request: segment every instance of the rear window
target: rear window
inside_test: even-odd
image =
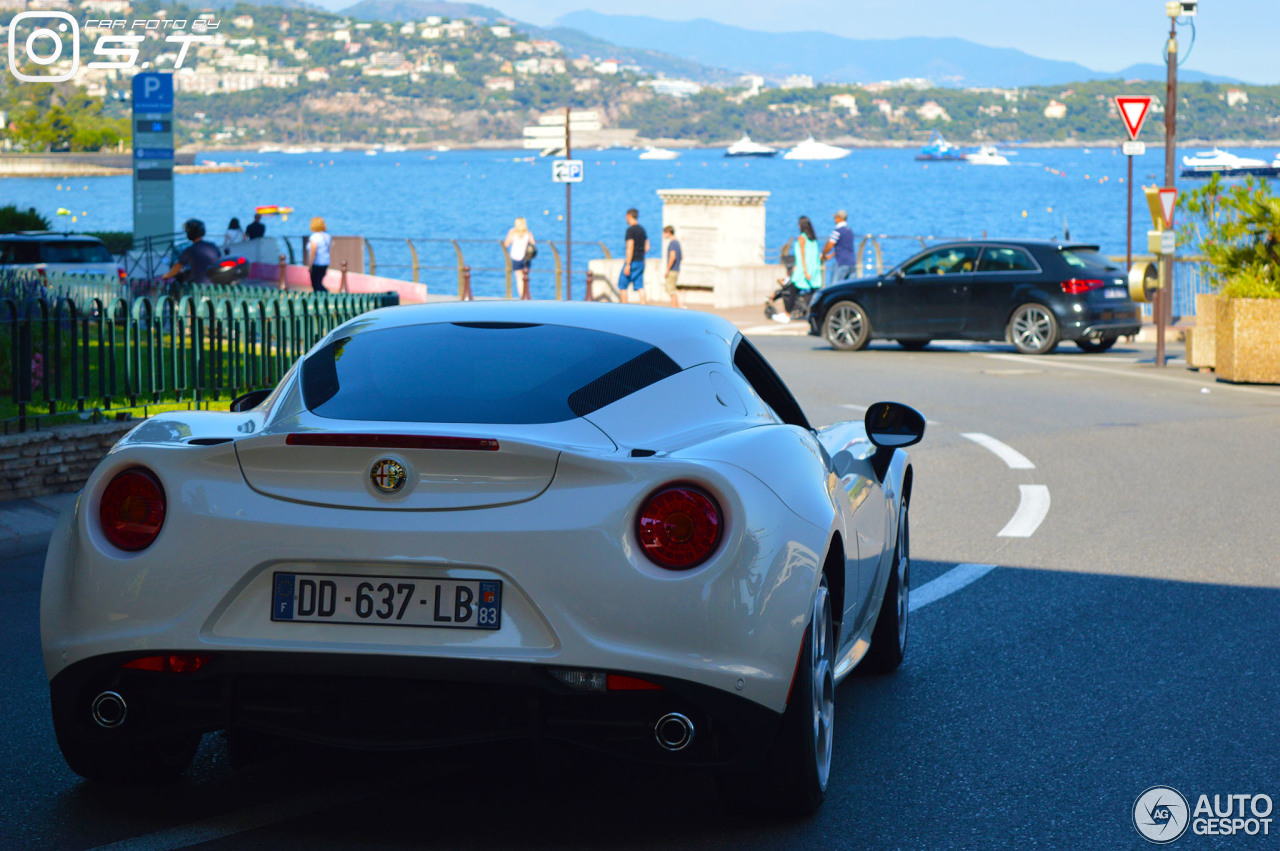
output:
[[[1066,248],[1059,251],[1060,256],[1073,268],[1086,269],[1100,269],[1108,271],[1115,271],[1120,269],[1094,248]]]
[[[12,241],[0,241],[0,265],[36,263],[40,262],[39,247],[38,243],[14,240]]]
[[[41,243],[40,248],[41,259],[47,263],[71,264],[80,263],[112,263],[113,257],[102,243],[87,241],[61,240]]]
[[[322,417],[346,420],[471,423],[556,423],[585,415],[679,371],[679,367],[662,351],[636,339],[600,331],[562,326],[507,323],[437,323],[369,331],[333,341],[304,361],[301,380],[306,407]]]

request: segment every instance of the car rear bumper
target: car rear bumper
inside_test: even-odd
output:
[[[235,651],[214,653],[199,671],[183,674],[126,669],[121,666],[140,654],[114,654],[83,660],[60,672],[51,683],[52,708],[59,735],[90,742],[126,744],[226,729],[249,731],[331,746],[376,750],[422,750],[497,741],[544,738],[572,743],[624,758],[688,765],[754,765],[762,759],[777,732],[781,715],[743,698],[706,686],[676,679],[645,677],[663,688],[583,693],[559,682],[545,665],[340,654]],[[654,726],[670,712],[687,717],[694,732],[686,747],[674,750],[659,743]],[[128,708],[120,725],[106,729],[92,718],[93,700],[105,691],[115,692]]]
[[[1062,331],[1063,338],[1069,340],[1096,338],[1103,336],[1123,337],[1136,335],[1143,325],[1139,319],[1125,317],[1121,318],[1082,320],[1064,325]]]

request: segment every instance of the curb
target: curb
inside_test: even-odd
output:
[[[51,535],[62,512],[78,499],[78,493],[60,494],[17,500],[0,505],[0,560],[6,561],[41,552],[46,549]]]

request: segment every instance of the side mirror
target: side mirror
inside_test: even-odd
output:
[[[900,281],[904,279],[905,275],[902,269],[898,267],[898,269],[893,270],[891,274],[894,279]]]
[[[273,388],[265,388],[251,391],[235,398],[230,404],[230,412],[241,412],[250,410],[256,407],[264,401],[270,394]]]
[[[869,406],[864,421],[865,427],[869,440],[878,447],[889,449],[908,446],[918,443],[924,436],[926,423],[924,417],[911,407],[893,402],[880,402]]]

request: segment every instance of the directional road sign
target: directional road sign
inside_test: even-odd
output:
[[[1117,108],[1131,140],[1136,139],[1149,112],[1153,98],[1149,96],[1116,96],[1115,101]]]
[[[553,161],[552,179],[555,183],[575,183],[583,181],[584,169],[582,160],[561,159]]]

